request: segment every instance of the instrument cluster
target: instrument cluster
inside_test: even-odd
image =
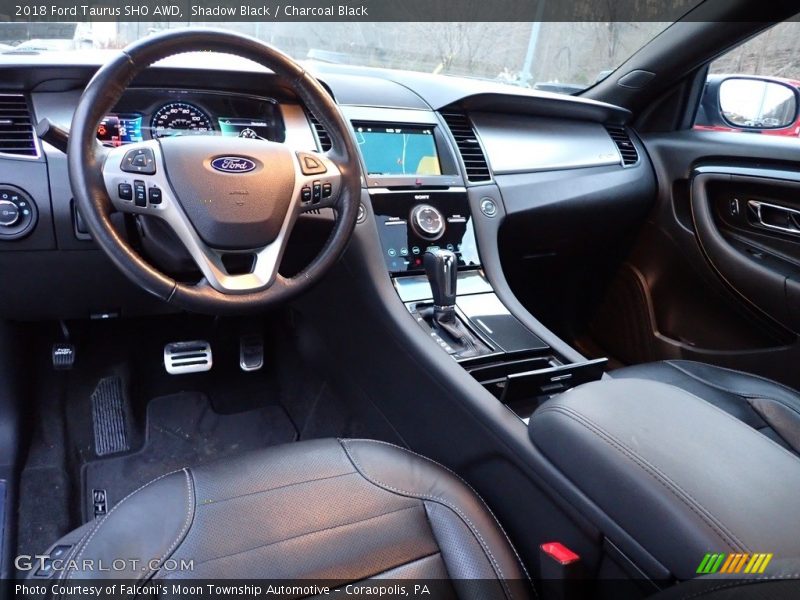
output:
[[[189,135],[211,135],[232,136],[283,142],[285,138],[285,131],[278,103],[273,99],[248,95],[214,92],[180,90],[168,91],[153,89],[131,89],[126,92],[113,113],[106,116],[98,125],[97,138],[106,146],[118,146],[150,139]]]

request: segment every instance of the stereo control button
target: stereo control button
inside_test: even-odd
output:
[[[120,167],[122,171],[132,173],[138,173],[151,175],[156,173],[156,168],[154,152],[151,148],[136,148],[128,151],[124,156]]]
[[[118,186],[118,195],[121,200],[131,201],[133,198],[133,190],[131,184],[127,183],[120,183]]]
[[[322,194],[321,189],[321,185],[319,181],[314,181],[312,185],[312,203],[315,204],[321,201]]]
[[[410,221],[413,229],[420,237],[431,240],[435,240],[439,238],[443,235],[445,227],[445,222],[442,213],[434,207],[430,205],[423,204],[412,208]]]
[[[326,173],[327,169],[323,163],[316,157],[311,154],[303,152],[298,152],[297,155],[300,161],[301,169],[304,175],[318,175]]]
[[[157,205],[161,204],[162,200],[162,193],[160,188],[154,187],[150,187],[148,190],[148,197],[149,203],[153,205]]]
[[[147,207],[147,198],[146,187],[144,182],[137,179],[134,183],[134,202],[137,207]]]

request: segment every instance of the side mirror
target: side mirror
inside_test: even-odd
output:
[[[784,128],[793,124],[798,117],[798,89],[790,84],[768,79],[749,77],[732,77],[722,80],[719,89],[719,107],[722,118],[731,126],[738,128],[759,130]]]

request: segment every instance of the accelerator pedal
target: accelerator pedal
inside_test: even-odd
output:
[[[164,363],[167,373],[174,375],[196,373],[208,371],[212,368],[213,362],[211,345],[207,341],[201,340],[195,341],[167,343],[164,348]]]
[[[100,381],[91,396],[93,425],[95,448],[96,456],[105,456],[130,450],[130,445],[126,425],[123,385],[120,377],[110,376]]]

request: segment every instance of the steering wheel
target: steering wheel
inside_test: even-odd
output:
[[[245,312],[275,306],[307,289],[335,264],[344,251],[355,226],[360,195],[360,169],[357,152],[348,127],[335,102],[318,81],[287,55],[253,38],[223,31],[186,29],[149,37],[129,46],[98,70],[82,94],[73,117],[68,145],[68,168],[74,197],[93,239],[128,278],[149,292],[181,308],[198,312],[221,313]],[[101,120],[111,112],[134,77],[151,64],[173,55],[192,51],[213,51],[245,57],[270,69],[295,90],[301,101],[322,123],[331,138],[332,149],[325,153],[298,152],[281,143],[235,137],[193,135],[153,139],[109,149],[98,143],[95,132]],[[162,218],[186,248],[204,277],[194,286],[176,281],[142,259],[111,224],[113,211]],[[336,215],[333,230],[320,253],[305,269],[288,279],[277,272],[293,227],[301,212],[322,208],[333,208]],[[225,265],[225,256],[249,254],[253,262],[249,272],[230,274]]]

